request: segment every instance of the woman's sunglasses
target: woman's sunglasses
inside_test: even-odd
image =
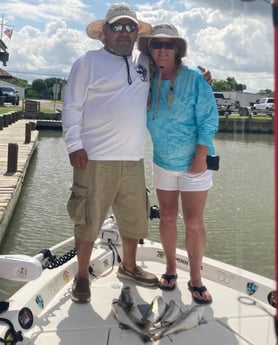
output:
[[[152,40],[150,43],[150,48],[153,49],[175,49],[177,46],[176,41],[158,41]]]
[[[110,23],[112,24],[106,23],[110,30],[114,32],[121,32],[126,31],[127,33],[131,33],[136,31],[138,27],[136,23],[125,24],[115,23]]]

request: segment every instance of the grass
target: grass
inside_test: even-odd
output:
[[[22,106],[10,106],[12,107],[8,106],[9,107],[5,106],[0,106],[0,115],[2,115],[6,113],[14,112],[18,111],[22,111]]]

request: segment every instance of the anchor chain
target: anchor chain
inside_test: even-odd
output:
[[[73,258],[76,254],[76,250],[74,249],[72,249],[66,253],[59,257],[58,258],[55,254],[54,256],[49,249],[45,249],[40,252],[41,253],[44,255],[43,259],[47,259],[47,261],[46,262],[42,264],[43,269],[53,269],[61,266]]]

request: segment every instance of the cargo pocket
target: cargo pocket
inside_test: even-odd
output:
[[[71,190],[72,190],[70,197],[68,201],[67,206],[68,213],[71,219],[74,223],[76,225],[86,225],[87,223],[87,208],[88,190],[87,188],[78,186],[79,185],[73,185]]]

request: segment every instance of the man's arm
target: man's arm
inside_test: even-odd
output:
[[[196,66],[203,72],[203,76],[206,81],[210,84],[212,83],[212,76],[210,71],[205,68],[201,66]]]

